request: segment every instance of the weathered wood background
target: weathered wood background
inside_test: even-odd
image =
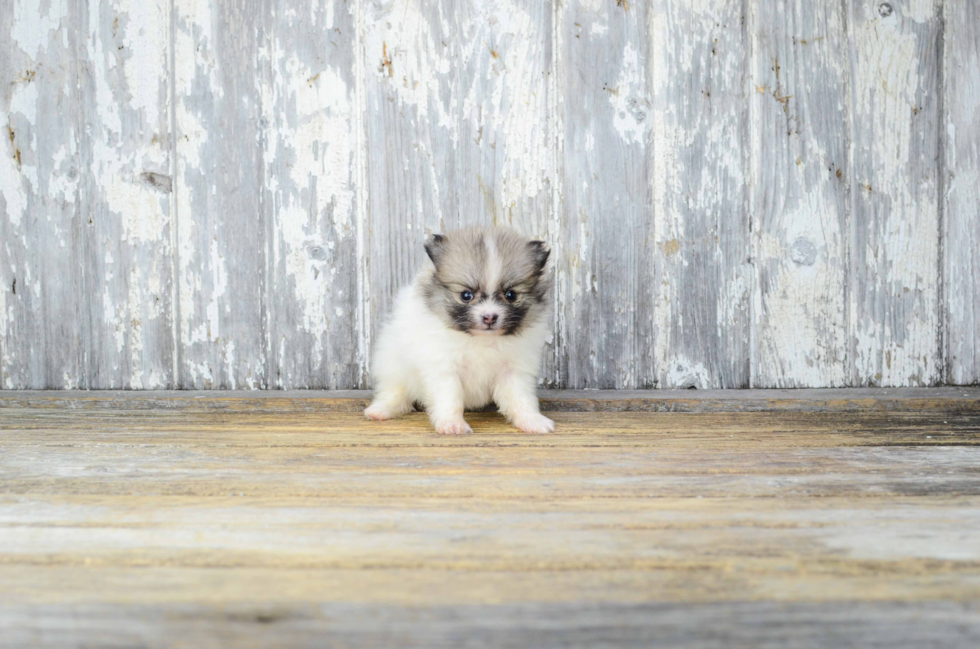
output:
[[[395,291],[421,261],[424,235],[468,223],[506,222],[552,243],[557,277],[554,332],[543,383],[562,387],[765,387],[965,384],[980,381],[980,4],[971,0],[561,0],[3,0],[0,14],[0,388],[344,388],[366,386],[370,345]]]

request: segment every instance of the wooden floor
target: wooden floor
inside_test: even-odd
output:
[[[357,411],[365,401],[364,393],[0,393],[0,646],[331,646],[526,647],[696,646],[701,647],[980,646],[980,389],[927,390],[706,393],[551,393],[544,400],[559,428],[553,436],[523,436],[492,411],[468,415],[476,434],[462,437],[436,436],[420,413],[390,423],[367,422]]]

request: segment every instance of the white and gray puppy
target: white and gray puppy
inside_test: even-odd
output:
[[[527,433],[553,433],[554,423],[540,413],[535,391],[543,347],[550,329],[550,277],[545,270],[550,251],[542,241],[530,241],[509,228],[469,228],[429,238],[424,247],[430,260],[410,284],[399,291],[392,314],[381,330],[372,366],[376,397],[364,413],[370,419],[385,420],[409,413],[416,401],[424,406],[437,433],[457,434],[473,432],[463,417],[464,408],[481,408],[492,401],[514,426]]]

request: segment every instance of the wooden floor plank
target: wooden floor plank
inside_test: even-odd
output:
[[[377,647],[494,648],[505,649],[589,647],[696,647],[701,649],[815,647],[892,649],[896,647],[976,647],[980,640],[976,606],[945,602],[914,603],[900,602],[810,603],[743,602],[739,603],[649,603],[626,605],[588,602],[577,604],[539,604],[431,607],[427,608],[355,604],[318,604],[286,609],[273,605],[167,605],[163,606],[107,605],[20,605],[0,610],[0,624],[9,632],[2,643],[11,646],[71,646],[78,637],[100,637],[102,647],[202,646],[211,647]],[[30,614],[36,625],[23,624]]]
[[[603,411],[691,412],[798,411],[858,412],[872,410],[980,411],[980,387],[902,388],[686,390],[539,390],[542,409],[548,411]],[[370,402],[371,392],[364,390],[281,390],[265,391],[243,390],[170,391],[0,391],[0,408],[28,407],[35,409],[69,408],[74,409],[202,410],[212,413],[218,410],[258,412],[361,412]]]
[[[657,401],[651,394],[563,395],[573,411],[555,411],[556,434],[530,437],[514,430],[495,412],[469,413],[475,434],[459,437],[435,436],[422,412],[391,422],[369,422],[356,412],[331,410],[331,399],[355,403],[364,394],[0,393],[0,646],[217,646],[221,645],[376,646],[977,646],[980,624],[980,390],[903,391],[796,391],[754,391],[747,406],[725,393],[694,401],[681,394]]]

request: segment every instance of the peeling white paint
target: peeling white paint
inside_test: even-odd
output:
[[[37,150],[37,113],[38,93],[36,84],[14,84],[6,122],[4,149],[6,153],[0,163],[0,168],[5,172],[0,175],[0,192],[7,204],[7,215],[14,227],[18,227],[26,214],[29,193],[36,194],[39,188],[38,168],[27,154]],[[27,122],[29,131],[29,138],[25,138],[24,130],[19,125],[23,122]],[[16,158],[15,148],[21,150],[21,159],[19,163]],[[29,184],[29,188],[24,186],[24,179]],[[9,137],[10,132],[14,132],[14,138]]]
[[[548,78],[542,73],[548,67],[542,56],[542,26],[536,15],[532,15],[525,2],[513,1],[494,4],[474,3],[477,12],[468,16],[464,28],[465,37],[460,39],[460,60],[465,63],[468,74],[461,76],[460,86],[462,133],[475,135],[472,145],[467,141],[460,145],[468,159],[488,161],[496,171],[492,176],[481,178],[482,187],[473,193],[492,191],[493,218],[513,223],[516,211],[517,225],[526,229],[531,236],[544,236],[544,221],[528,207],[546,192],[550,193],[550,184],[554,172],[547,127]],[[464,210],[470,205],[486,205],[485,196],[463,196],[460,200]],[[464,160],[464,174],[469,170],[468,162]]]
[[[295,38],[291,30],[301,27],[301,17],[285,19],[289,27],[276,34],[260,52],[260,61],[271,70],[271,75],[257,84],[264,114],[269,115],[269,126],[263,134],[266,192],[271,198],[272,238],[270,245],[273,304],[289,305],[289,317],[275,306],[269,317],[274,335],[286,338],[280,344],[270,339],[266,347],[279,369],[274,381],[277,387],[307,387],[329,358],[338,366],[337,351],[344,337],[343,331],[355,326],[336,317],[347,313],[346,305],[354,306],[357,294],[346,291],[346,284],[357,271],[347,256],[358,244],[357,199],[358,170],[357,166],[356,95],[344,50],[332,50],[325,58],[303,38]],[[343,7],[317,10],[314,24],[333,26],[332,42],[339,43],[351,32],[351,14]],[[356,350],[345,347],[347,353],[356,354]]]
[[[624,46],[622,63],[619,77],[614,88],[607,93],[613,109],[613,125],[615,129],[625,141],[640,144],[644,143],[647,129],[650,123],[646,118],[650,107],[646,95],[645,67],[641,65],[639,53],[632,43],[628,43]]]
[[[37,60],[40,50],[47,45],[51,37],[50,32],[60,30],[62,20],[68,17],[69,0],[49,0],[43,3],[39,3],[35,0],[15,0],[14,11],[14,19],[10,34],[13,41],[31,60]]]
[[[923,23],[936,17],[936,10],[937,4],[936,0],[909,0],[907,5],[901,8],[904,16],[918,22]]]
[[[977,8],[967,3],[946,2],[944,6],[944,78],[946,82],[944,99],[946,131],[945,159],[948,183],[946,196],[944,244],[945,296],[948,355],[947,377],[949,381],[959,384],[980,383],[980,258],[980,171],[980,25],[977,19]]]
[[[202,320],[197,311],[197,296],[201,295],[203,288],[203,277],[197,263],[196,247],[199,237],[194,217],[196,206],[189,191],[177,191],[175,197],[178,217],[177,268],[179,327],[179,344],[186,347],[211,341],[209,323],[219,327],[216,304],[207,308],[206,320]],[[174,87],[178,97],[192,96],[194,80],[202,67],[210,77],[213,73],[213,66],[207,56],[207,45],[211,37],[211,6],[205,1],[186,0],[175,3],[178,27],[174,34]],[[211,135],[186,102],[177,101],[175,105],[175,133],[179,146],[179,154],[176,163],[176,183],[183,188],[189,180],[188,171],[201,169],[201,154]],[[192,385],[199,385],[202,378],[206,384],[213,384],[214,376],[206,363],[196,361],[185,352],[185,360],[180,370],[186,370],[190,376]]]
[[[751,323],[753,346],[752,385],[784,387],[845,386],[850,379],[846,292],[848,280],[845,194],[850,178],[847,153],[841,133],[848,131],[847,116],[841,97],[846,97],[847,36],[841,16],[844,7],[821,7],[799,0],[774,10],[801,17],[787,24],[769,19],[774,7],[767,4],[754,5],[751,13],[753,60],[748,92],[751,111],[751,194],[755,280]],[[819,15],[820,39],[814,42],[813,25]]]
[[[26,190],[23,185],[24,179],[17,164],[12,144],[8,140],[3,147],[3,155],[0,155],[0,193],[5,203],[5,215],[14,229],[20,228],[22,221],[26,214],[27,203],[28,199]]]
[[[6,287],[0,287],[0,384],[3,388],[12,390],[17,388],[8,370],[12,365],[14,361],[8,342],[8,323],[13,323],[13,314],[8,310],[7,301],[7,292]]]
[[[69,390],[73,390],[78,388],[78,377],[72,374],[67,371],[64,371],[62,377],[62,381],[63,389]]]
[[[37,124],[37,114],[38,88],[36,84],[32,83],[21,83],[19,84],[13,84],[12,94],[8,111],[8,115],[20,114],[27,122],[33,126]],[[8,117],[8,124],[10,123],[9,116]]]
[[[925,124],[915,116],[923,109],[922,86],[928,82],[918,74],[933,37],[928,25],[907,30],[895,14],[882,18],[875,7],[868,4],[854,25],[854,121],[872,126],[857,133],[855,157],[857,187],[854,187],[858,224],[862,228],[864,251],[856,258],[866,260],[868,286],[878,287],[870,307],[859,290],[851,293],[855,345],[855,373],[863,381],[877,385],[923,385],[935,381],[938,369],[936,354],[939,337],[938,303],[939,223],[937,192],[938,170],[933,159],[925,159],[917,138]],[[925,20],[933,15],[912,5],[918,19]],[[931,28],[939,28],[934,19]]]
[[[385,82],[400,103],[415,109],[417,114],[439,126],[452,131],[457,117],[442,103],[435,100],[440,94],[439,76],[452,73],[451,60],[440,54],[445,50],[441,38],[437,38],[423,10],[427,8],[423,3],[404,0],[399,0],[387,6],[373,8],[381,12],[370,18],[414,39],[412,46],[398,42],[395,35],[388,43],[388,36],[383,29],[372,29],[367,31],[365,42],[365,54],[368,58],[366,72]]]
[[[682,379],[716,387],[743,387],[749,380],[744,371],[751,325],[747,313],[753,289],[744,253],[736,247],[748,234],[744,221],[733,216],[741,212],[747,179],[741,134],[743,48],[738,31],[717,29],[717,23],[740,23],[742,4],[733,0],[714,0],[706,12],[706,3],[671,3],[671,11],[652,11],[650,18],[653,66],[651,127],[654,150],[651,180],[653,196],[655,287],[653,356],[661,388],[688,387],[677,382]],[[725,37],[725,47],[715,42]]]
[[[225,373],[230,383],[229,388],[233,390],[238,388],[236,375],[237,373],[237,367],[235,363],[235,350],[236,346],[234,341],[230,341],[223,347],[223,351],[226,367]]]
[[[671,362],[665,373],[664,382],[672,388],[690,388],[705,389],[713,384],[711,374],[703,363],[691,361],[682,357],[678,357]]]
[[[112,368],[112,372],[128,378],[125,387],[136,389],[162,388],[170,383],[156,366],[166,355],[156,344],[169,338],[170,322],[161,319],[170,279],[171,174],[168,137],[168,79],[170,40],[169,3],[165,0],[137,3],[127,0],[115,0],[110,3],[88,5],[87,32],[84,40],[90,73],[87,79],[95,91],[84,96],[93,107],[85,142],[96,183],[81,186],[98,215],[89,225],[97,236],[107,236],[106,245],[115,247],[119,256],[106,254],[101,296],[104,326],[113,332],[114,347],[95,349],[93,361]]]
[[[211,273],[211,290],[207,307],[207,336],[210,341],[214,342],[218,340],[221,334],[219,309],[220,299],[224,294],[228,283],[228,275],[223,256],[219,249],[217,238],[211,240],[209,266]],[[225,308],[230,311],[230,304]]]
[[[784,120],[800,128],[780,151],[798,154],[778,179],[748,167],[741,142],[747,104],[822,92],[819,77],[763,79],[770,62],[745,63],[768,46],[761,34],[751,47],[740,41],[741,4],[735,0],[657,1],[649,5],[580,0],[546,8],[525,0],[494,3],[350,2],[331,0],[287,4],[264,18],[232,18],[210,0],[175,0],[176,33],[170,34],[170,0],[88,3],[76,39],[82,61],[68,65],[70,3],[13,1],[8,9],[12,62],[0,61],[0,79],[8,90],[0,121],[15,131],[15,144],[0,136],[0,193],[9,240],[2,243],[1,276],[17,272],[19,298],[0,284],[0,341],[24,322],[23,305],[43,301],[46,268],[11,258],[33,245],[31,224],[41,224],[55,255],[72,254],[75,201],[97,211],[86,239],[96,266],[86,286],[106,342],[91,360],[141,390],[175,381],[162,359],[160,331],[175,317],[182,380],[203,386],[304,385],[310,372],[333,377],[344,362],[366,369],[371,323],[396,275],[410,272],[416,239],[435,226],[498,217],[552,243],[557,277],[555,366],[568,377],[570,366],[628,387],[651,372],[663,387],[715,387],[730,380],[749,326],[761,380],[811,385],[844,384],[855,377],[885,385],[929,383],[943,370],[938,348],[940,298],[949,312],[949,376],[956,381],[978,380],[976,230],[978,62],[968,12],[958,3],[908,0],[882,16],[877,3],[855,5],[845,25],[831,9],[828,29],[849,30],[854,50],[830,57],[823,72],[854,93],[841,91],[834,108],[853,111],[855,166],[814,181],[839,154],[824,136],[806,130],[823,119],[788,100]],[[239,313],[243,270],[226,238],[238,219],[263,219],[266,293],[266,328],[286,338],[262,342],[263,356],[250,349]],[[946,83],[957,92],[943,98],[947,184],[919,162],[921,136],[941,102],[930,84],[941,6],[945,12]],[[252,177],[214,154],[229,137],[214,106],[231,107],[261,123],[247,138],[261,148],[260,173]],[[856,247],[869,288],[845,304],[844,235],[836,227],[842,183],[861,210],[849,216],[855,228],[877,219]],[[607,229],[633,217],[643,190],[653,195],[649,259],[632,240],[610,256]],[[226,214],[218,176],[264,185],[253,214]],[[747,186],[780,218],[756,224],[751,243],[735,224]],[[567,70],[578,37],[612,48],[602,70]],[[60,144],[49,137],[52,96],[83,126]],[[828,30],[803,31],[817,8],[775,3],[809,39]],[[6,369],[27,357],[5,342],[0,360],[3,387],[20,387]],[[648,187],[631,182],[615,195],[606,190],[647,163]],[[85,368],[72,367],[45,380],[86,386]],[[947,186],[947,240],[940,244],[940,191]],[[630,300],[652,294],[653,313],[632,314]],[[573,108],[591,91],[598,99],[589,115],[578,117]],[[750,7],[748,34],[766,21],[763,5]],[[28,80],[20,76],[47,57],[55,63]],[[652,368],[639,367],[644,344],[652,348]],[[830,52],[830,39],[806,44],[810,51]],[[612,296],[621,303],[599,314],[595,305]],[[635,341],[626,325],[653,329]],[[612,338],[624,357],[602,355]],[[266,356],[282,377],[265,379]],[[144,180],[146,171],[166,177],[158,187]],[[575,86],[575,77],[610,87]],[[172,137],[177,137],[178,161],[170,160]],[[849,312],[855,318],[849,333],[841,322]],[[172,245],[173,212],[181,216]],[[630,273],[610,275],[618,262]],[[653,265],[656,282],[641,277]]]
[[[117,0],[117,11],[126,17],[125,31],[122,42],[125,51],[131,55],[125,59],[123,68],[130,94],[129,107],[140,112],[147,124],[154,125],[160,123],[158,91],[167,77],[160,72],[169,69],[169,2],[150,2],[143,0]]]

